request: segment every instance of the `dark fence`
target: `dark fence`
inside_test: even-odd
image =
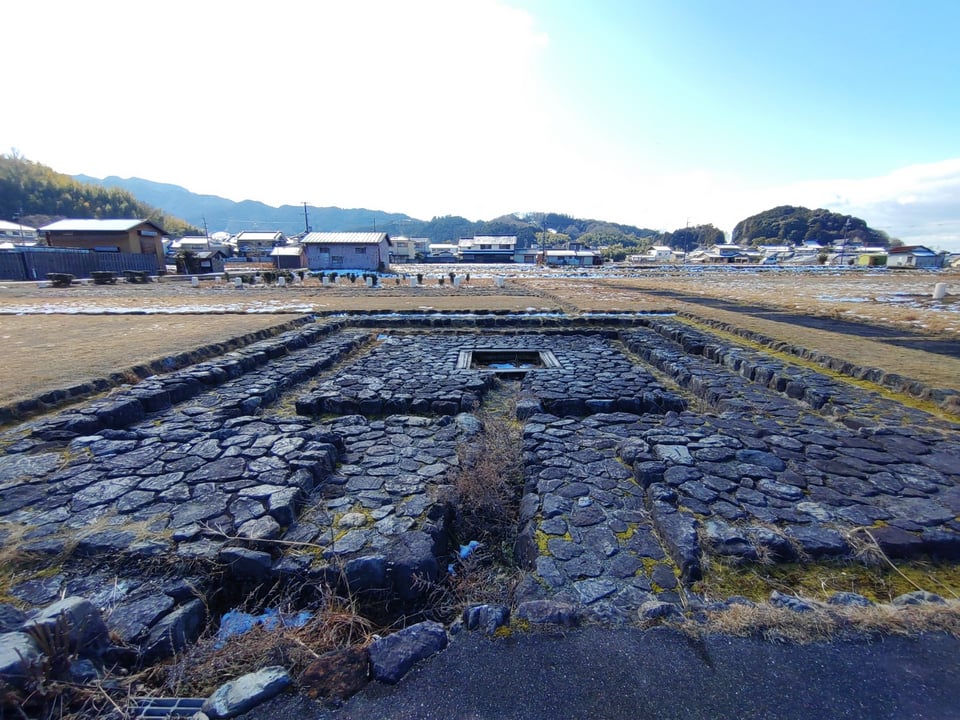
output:
[[[119,273],[126,271],[136,271],[157,274],[158,268],[157,259],[154,255],[96,251],[77,249],[45,248],[34,248],[24,247],[11,250],[0,250],[0,280],[45,280],[48,273],[67,273],[79,278],[89,278],[94,271],[111,271]]]

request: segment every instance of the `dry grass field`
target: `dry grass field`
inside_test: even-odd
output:
[[[605,269],[602,276],[510,274],[504,288],[496,288],[491,279],[475,277],[464,287],[439,286],[435,277],[416,289],[387,280],[381,288],[368,288],[360,283],[324,288],[314,279],[299,287],[253,287],[239,290],[230,285],[204,281],[197,289],[182,281],[109,286],[79,285],[62,289],[40,287],[35,283],[0,283],[0,404],[6,404],[123,370],[142,363],[284,323],[295,315],[344,311],[489,310],[528,311],[687,311],[828,353],[858,364],[898,372],[936,387],[960,388],[960,358],[938,355],[847,334],[806,327],[780,319],[702,304],[703,299],[725,300],[799,315],[866,322],[935,338],[960,338],[960,272],[778,272],[666,271],[629,274]],[[930,299],[935,282],[947,282],[949,292],[942,302]]]

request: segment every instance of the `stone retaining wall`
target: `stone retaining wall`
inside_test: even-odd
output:
[[[906,377],[898,373],[885,371],[879,368],[864,367],[819,351],[809,349],[774,339],[759,333],[742,328],[720,321],[704,318],[688,312],[680,312],[679,316],[691,319],[697,323],[717,328],[725,332],[734,334],[777,351],[791,354],[808,361],[814,362],[833,371],[855,378],[879,384],[895,392],[906,394],[935,403],[943,410],[953,415],[960,416],[960,391],[953,389],[933,388],[920,381]]]

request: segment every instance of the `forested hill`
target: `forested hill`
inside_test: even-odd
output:
[[[735,226],[731,242],[742,245],[779,244],[797,245],[809,241],[817,241],[824,245],[856,240],[866,245],[887,247],[891,239],[883,232],[869,227],[864,220],[852,216],[839,214],[823,209],[811,210],[805,207],[779,206],[744,219]]]
[[[121,178],[114,176],[101,179],[79,174],[75,179],[111,188],[123,188],[146,202],[162,207],[200,227],[205,224],[210,233],[224,231],[233,234],[243,231],[280,231],[290,237],[306,230],[303,205],[286,205],[274,207],[258,201],[248,200],[237,202],[218,196],[194,193],[180,186],[136,178]],[[318,207],[308,206],[309,228],[314,231],[383,231],[393,234],[409,234],[406,229],[414,219],[404,214],[365,209],[343,209],[335,207]]]
[[[17,217],[25,226],[40,227],[61,218],[134,218],[151,220],[172,235],[194,234],[199,231],[188,223],[138,199],[129,191],[117,188],[106,188],[77,181],[69,175],[58,173],[46,166],[26,160],[15,153],[0,155],[0,218],[10,220]]]
[[[557,213],[521,213],[505,215],[488,221],[474,221],[458,216],[439,216],[427,221],[399,213],[389,213],[377,210],[308,206],[305,219],[303,205],[286,205],[275,207],[252,200],[237,202],[217,196],[197,194],[179,186],[135,178],[125,179],[113,176],[102,179],[78,174],[74,179],[111,188],[123,188],[144,201],[182,217],[200,228],[205,224],[209,232],[223,231],[234,233],[244,230],[279,230],[290,236],[303,232],[307,221],[312,231],[384,231],[394,235],[429,238],[432,243],[455,242],[460,238],[481,235],[516,235],[522,245],[528,245],[540,239],[548,244],[559,244],[572,239],[596,247],[637,247],[658,234],[653,230],[589,219],[580,219]]]

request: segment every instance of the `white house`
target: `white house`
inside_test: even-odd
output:
[[[571,250],[546,250],[542,252],[542,263],[548,266],[555,267],[565,266],[586,267],[600,266],[602,263],[602,257],[600,253],[591,250],[581,249]]]
[[[238,253],[251,258],[257,258],[268,259],[273,247],[285,245],[287,240],[281,231],[242,231],[236,235],[235,242]]]
[[[888,249],[887,267],[896,268],[940,268],[943,264],[943,258],[941,254],[924,246],[917,245],[913,246],[902,246]]]
[[[458,245],[458,254],[462,262],[483,263],[509,263],[514,261],[514,254],[517,241],[516,236],[476,236],[472,238],[460,238]]]

